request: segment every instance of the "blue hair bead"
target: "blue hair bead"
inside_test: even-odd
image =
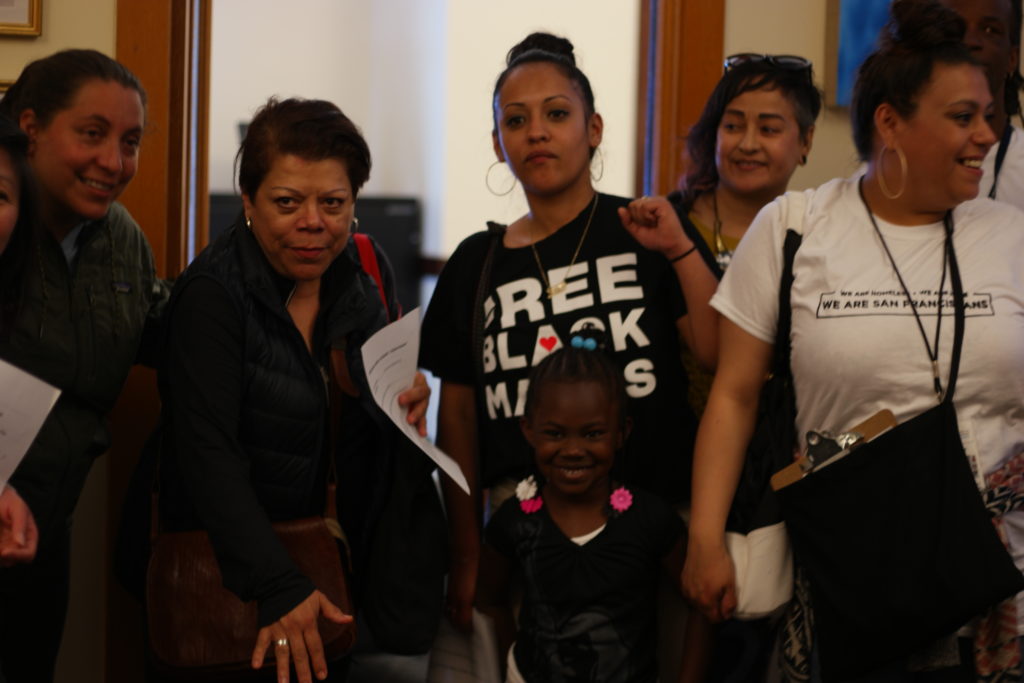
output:
[[[586,338],[580,335],[575,335],[571,338],[570,345],[574,348],[579,349],[583,349],[592,351],[597,349],[597,341],[592,338]]]

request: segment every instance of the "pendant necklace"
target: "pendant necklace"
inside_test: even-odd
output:
[[[565,272],[565,278],[560,282],[552,285],[548,279],[547,273],[540,260],[538,251],[536,247],[536,242],[530,244],[531,249],[545,286],[548,299],[551,299],[565,290],[567,286],[567,281],[572,268],[575,264],[583,244],[587,236],[596,208],[599,196],[596,192],[594,198],[588,218],[569,265]]]
[[[713,232],[713,237],[715,252],[715,261],[723,272],[728,268],[733,254],[731,250],[727,249],[722,238],[722,223],[720,219],[717,201],[717,191],[713,189],[711,195],[714,215]]]
[[[943,390],[940,378],[938,359],[943,303],[942,297],[945,283],[953,230],[951,212],[946,213],[943,220],[945,232],[945,239],[943,251],[943,265],[936,303],[937,317],[934,341],[934,349],[929,342],[915,303],[905,283],[882,233],[864,196],[863,177],[858,185],[859,193],[873,227],[884,249],[911,308],[931,363],[934,390],[940,403],[943,399]]]

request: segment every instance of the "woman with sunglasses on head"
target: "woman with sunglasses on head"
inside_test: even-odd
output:
[[[686,230],[717,277],[721,278],[738,243],[761,208],[784,192],[797,166],[805,164],[811,148],[815,121],[821,109],[821,97],[812,80],[812,64],[801,57],[748,54],[732,55],[725,60],[725,72],[710,96],[699,119],[687,137],[686,153],[688,166],[679,191],[670,195]]]
[[[811,147],[817,117],[821,108],[821,94],[812,82],[812,64],[802,57],[745,53],[729,56],[725,61],[725,72],[708,99],[701,115],[687,137],[686,154],[688,165],[679,191],[668,195],[686,231],[717,278],[721,278],[738,244],[756,215],[765,205],[784,192],[797,166],[805,164]],[[704,408],[712,377],[687,355],[686,364],[690,380],[689,399],[698,417]]]
[[[452,256],[440,278],[424,322],[421,362],[442,379],[438,443],[460,463],[469,481],[490,490],[492,508],[501,503],[530,468],[530,450],[519,429],[530,367],[567,342],[576,330],[590,323],[610,336],[612,354],[624,373],[636,423],[616,476],[678,502],[687,498],[693,414],[677,397],[686,393],[679,351],[684,344],[707,366],[714,365],[716,324],[707,302],[716,283],[664,199],[630,200],[596,193],[591,176],[591,160],[602,140],[603,124],[588,79],[576,64],[570,41],[538,32],[510,50],[506,67],[497,79],[492,100],[493,147],[499,163],[506,163],[523,188],[530,211],[503,230],[478,233],[466,239]],[[453,552],[448,594],[449,617],[457,625],[468,628],[475,586],[480,538],[479,487],[471,498],[449,486],[447,496]]]
[[[941,447],[964,450],[986,487],[1024,465],[1020,450],[1024,439],[1024,369],[1019,350],[1024,347],[1024,289],[1019,276],[1019,259],[1024,250],[1021,214],[1011,206],[972,200],[979,192],[982,159],[997,140],[987,122],[993,103],[983,71],[963,44],[964,22],[933,1],[895,0],[878,49],[860,67],[851,110],[854,142],[867,170],[863,176],[834,180],[812,191],[787,194],[761,210],[741,244],[711,304],[722,313],[720,361],[698,435],[695,453],[691,530],[683,579],[686,593],[713,621],[728,618],[736,606],[734,566],[725,548],[724,527],[756,418],[759,392],[772,363],[786,231],[795,227],[803,236],[792,266],[790,341],[797,435],[824,430],[840,434],[884,409],[892,409],[900,427],[951,399],[965,442],[949,436]],[[945,671],[948,680],[970,680],[1015,666],[1023,609],[1008,633],[995,629],[974,643],[979,670],[968,660]],[[819,621],[795,620],[784,650],[784,671],[807,675],[813,646],[805,638],[823,626]],[[904,652],[861,681],[919,681]],[[1018,559],[1024,546],[1022,511],[992,515]],[[961,280],[967,315],[953,315],[959,295]],[[924,662],[924,668],[949,667],[939,659]],[[948,420],[929,433],[948,435]],[[811,590],[829,576],[810,575]],[[962,337],[962,353],[953,353],[956,337]],[[875,618],[879,626],[888,619],[884,612]],[[871,491],[862,492],[870,506]]]
[[[59,388],[63,392],[14,476],[13,482],[34,513],[40,534],[37,556],[31,565],[0,569],[0,674],[8,681],[51,681],[67,611],[71,516],[94,460],[110,448],[107,418],[135,361],[155,346],[155,325],[166,291],[156,277],[152,253],[146,237],[118,199],[136,173],[145,118],[146,95],[137,78],[125,66],[94,50],[65,50],[28,64],[0,102],[0,112],[16,122],[28,137],[28,162],[40,194],[40,220],[18,316],[8,337],[0,339],[0,357]]]

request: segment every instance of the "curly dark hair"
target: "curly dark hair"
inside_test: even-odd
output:
[[[687,170],[680,183],[683,207],[688,211],[700,194],[713,190],[719,182],[718,170],[715,162],[718,128],[728,104],[743,93],[763,89],[780,91],[793,106],[801,137],[805,141],[822,108],[822,97],[806,71],[781,68],[767,61],[748,61],[731,68],[723,75],[709,97],[699,119],[691,129],[686,140]]]

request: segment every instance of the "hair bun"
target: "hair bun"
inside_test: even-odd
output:
[[[575,67],[574,46],[568,39],[543,32],[536,32],[529,35],[508,51],[506,63],[509,67],[520,57],[528,52],[539,51],[561,56]]]
[[[962,18],[954,11],[932,0],[894,0],[890,8],[890,19],[880,35],[880,46],[882,50],[902,48],[917,51],[921,50],[930,51],[943,44],[962,43],[965,35],[966,26]]]

